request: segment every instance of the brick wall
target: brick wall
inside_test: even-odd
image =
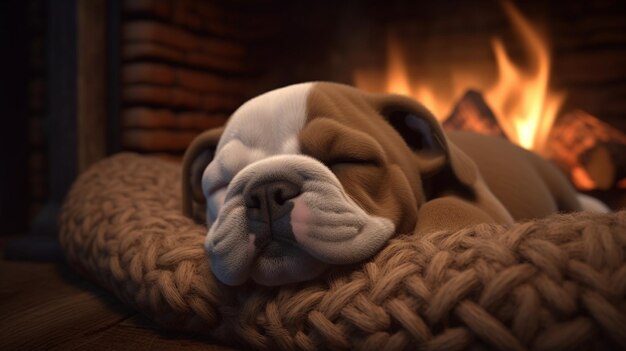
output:
[[[246,100],[259,92],[259,82],[263,73],[263,59],[268,51],[265,43],[276,31],[272,1],[128,0],[123,2],[123,16],[121,45],[121,101],[122,147],[127,150],[168,155],[179,157],[196,134],[208,129],[222,125],[233,111]]]

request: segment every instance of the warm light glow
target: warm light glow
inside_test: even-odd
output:
[[[495,84],[486,77],[478,77],[471,72],[460,70],[452,71],[450,84],[435,84],[440,82],[427,81],[408,72],[405,53],[397,39],[393,35],[388,38],[388,52],[386,74],[384,88],[379,84],[376,90],[383,90],[387,92],[411,96],[426,106],[441,120],[445,119],[461,96],[469,89],[478,89],[482,91],[488,104],[495,114],[502,129],[511,140],[528,149],[532,149],[540,153],[544,153],[545,143],[556,115],[564,99],[564,94],[551,91],[548,87],[551,63],[547,45],[539,34],[510,2],[503,2],[504,10],[518,33],[528,56],[528,67],[521,67],[512,62],[501,39],[496,38],[491,41],[496,61],[498,74]],[[356,70],[354,76],[355,84],[360,88],[372,90],[372,82],[375,78],[372,71]],[[434,87],[453,87],[445,91]]]

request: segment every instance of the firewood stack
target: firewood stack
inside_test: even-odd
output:
[[[215,0],[128,0],[123,2],[122,57],[122,109],[121,116],[123,149],[135,151],[180,156],[192,139],[200,132],[223,124],[231,113],[248,98],[257,93],[255,83],[263,72],[260,64],[264,56],[264,40],[272,36],[276,28],[272,20],[271,7],[266,0],[263,6],[247,1],[230,2]]]
[[[626,134],[623,133],[584,111],[576,110],[559,117],[550,132],[545,152],[556,165],[564,171],[579,190],[607,190],[615,188],[626,188]],[[486,103],[481,94],[475,91],[469,91],[458,101],[451,114],[443,123],[445,130],[464,130],[507,138],[498,124],[497,118]]]

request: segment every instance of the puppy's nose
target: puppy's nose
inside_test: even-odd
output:
[[[292,208],[288,204],[288,200],[295,198],[300,194],[301,190],[300,186],[289,181],[283,180],[277,180],[256,185],[246,191],[244,195],[245,204],[254,219],[269,222],[281,217]]]

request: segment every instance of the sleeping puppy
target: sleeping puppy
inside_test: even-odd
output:
[[[573,211],[581,209],[575,191],[558,171],[543,159],[504,140],[467,133],[444,133],[433,115],[420,104],[406,97],[368,93],[340,84],[315,82],[293,85],[266,93],[247,102],[232,115],[225,128],[210,130],[197,137],[188,148],[183,161],[183,212],[208,226],[205,244],[213,272],[220,281],[230,285],[242,284],[250,278],[259,284],[272,286],[316,278],[330,266],[356,263],[374,256],[393,235],[455,229],[472,224],[487,222],[508,224],[521,219],[541,217],[560,211]]]

